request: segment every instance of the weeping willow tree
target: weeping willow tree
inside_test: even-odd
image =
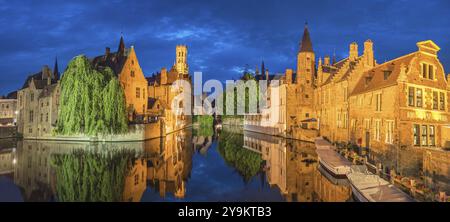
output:
[[[91,135],[104,134],[117,134],[127,132],[127,121],[125,107],[124,93],[117,79],[110,68],[99,70],[94,69],[89,61],[85,56],[81,55],[74,58],[69,64],[61,80],[61,88],[59,117],[56,130],[58,134],[66,135],[81,134]]]
[[[245,183],[249,181],[260,172],[262,163],[263,161],[260,154],[251,151],[247,149],[243,148],[243,135],[225,131],[224,130],[219,138],[218,149],[220,155],[225,159],[226,163],[236,169],[238,173],[242,176]]]
[[[56,196],[59,201],[68,202],[115,202],[123,200],[123,196],[125,181],[135,160],[136,154],[134,151],[126,150],[119,150],[98,151],[90,150],[77,150],[67,154],[56,154],[51,157],[51,162],[56,174]]]

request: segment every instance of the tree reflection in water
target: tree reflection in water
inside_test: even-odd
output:
[[[136,152],[133,150],[104,150],[100,151],[79,149],[67,154],[56,154],[52,155],[52,162],[56,175],[56,196],[59,201],[79,202],[102,201],[102,202],[121,201],[123,200],[125,181],[136,159]]]
[[[224,159],[228,165],[232,166],[242,177],[245,183],[249,181],[261,171],[261,167],[263,161],[260,154],[254,152],[247,149],[243,148],[244,142],[244,135],[231,132],[225,130],[222,132],[218,142],[218,150],[221,155]]]

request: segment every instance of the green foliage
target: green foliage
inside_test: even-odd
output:
[[[213,127],[214,117],[209,115],[198,115],[193,117],[193,121],[194,123],[198,123],[198,128],[194,128],[194,134],[198,136],[204,136],[208,137],[209,136],[213,136],[214,132]]]
[[[59,117],[56,130],[56,134],[66,135],[83,134],[87,135],[108,134],[117,134],[127,132],[127,124],[124,93],[119,82],[110,68],[99,70],[94,69],[87,58],[82,55],[74,58],[69,64],[61,80],[61,88]]]
[[[222,116],[238,116],[237,113],[237,107],[240,106],[244,106],[245,108],[245,112],[248,113],[250,109],[249,108],[249,104],[250,96],[256,96],[254,95],[250,95],[249,89],[245,87],[245,94],[243,95],[238,95],[237,92],[237,87],[235,87],[234,90],[229,92],[225,90],[225,92],[223,95],[223,109],[224,115]],[[253,73],[249,72],[247,66],[244,70],[244,71],[240,80],[242,80],[245,82],[251,80],[255,80],[257,84],[256,85],[257,95],[259,95],[260,92],[258,80],[257,82],[255,76]],[[233,113],[227,113],[226,110],[226,104],[227,98],[233,98],[234,102],[234,109]],[[257,96],[256,100],[257,100],[257,105],[259,108],[259,96]],[[237,99],[242,96],[244,96],[244,99]]]
[[[64,202],[114,202],[123,200],[123,193],[125,184],[125,180],[135,160],[136,155],[134,151],[125,150],[93,151],[77,150],[69,154],[56,154],[51,157],[51,163],[55,171],[56,179],[56,195],[58,200]]]
[[[218,144],[218,150],[220,154],[224,159],[226,163],[236,169],[243,178],[245,182],[249,181],[260,172],[261,169],[262,159],[260,154],[253,152],[243,147],[244,141],[243,135],[225,131],[222,131]]]

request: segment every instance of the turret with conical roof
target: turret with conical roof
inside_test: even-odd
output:
[[[313,50],[312,43],[307,23],[305,23],[304,31],[299,50],[297,57],[297,83],[304,85],[312,85],[313,81],[313,77],[315,72],[315,55]]]
[[[303,34],[302,41],[300,43],[299,52],[314,52],[313,49],[313,48],[307,23],[305,23],[304,33]]]

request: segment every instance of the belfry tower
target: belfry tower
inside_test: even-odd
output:
[[[189,68],[187,62],[187,53],[188,53],[186,45],[177,45],[176,48],[176,57],[175,66],[178,73],[183,74],[188,74],[189,72]]]
[[[309,32],[307,22],[305,25],[303,36],[299,46],[299,51],[297,57],[297,83],[304,85],[312,85],[314,73],[315,73],[315,55],[312,44]]]

